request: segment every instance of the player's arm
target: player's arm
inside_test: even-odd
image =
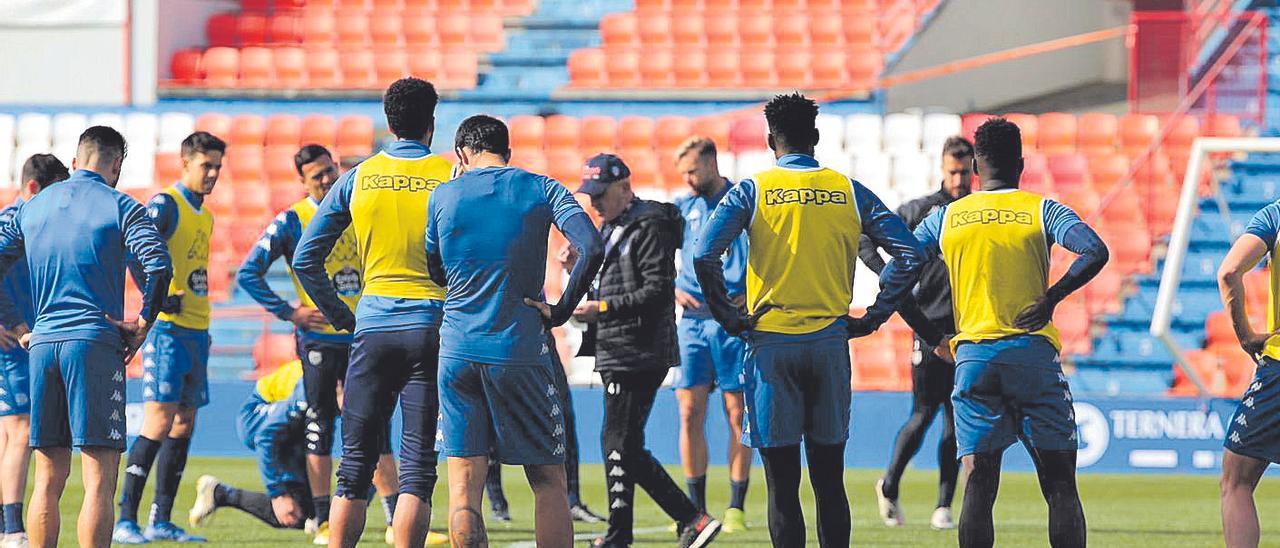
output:
[[[434,192],[428,202],[427,221],[425,231],[424,246],[426,250],[428,274],[433,283],[441,287],[447,287],[447,274],[444,268],[440,249],[437,222],[437,217],[440,212],[439,200],[435,198]]]
[[[19,226],[15,216],[3,220],[0,224],[0,277],[4,276],[16,261],[22,260],[25,252],[24,240]],[[10,298],[7,291],[0,290],[0,324],[7,328],[15,327],[22,323],[15,304]]]
[[[297,244],[297,237],[301,232],[301,225],[296,215],[291,211],[286,211],[279,214],[268,226],[256,244],[252,246],[237,273],[236,280],[238,285],[256,302],[269,312],[284,321],[291,321],[295,308],[273,290],[265,279],[270,267],[274,262]]]
[[[177,227],[179,214],[176,203],[169,195],[162,193],[154,196],[148,203],[145,209],[146,215],[155,227],[161,239],[166,240],[174,234]],[[126,253],[127,269],[139,291],[143,291],[146,283],[145,267],[133,252]],[[181,295],[167,295],[167,281],[166,284],[166,295],[159,308],[159,312],[178,313],[181,308]]]
[[[726,285],[722,257],[726,249],[746,230],[754,213],[756,191],[754,182],[748,179],[730,189],[720,201],[693,247],[695,273],[703,293],[704,299],[712,314],[728,333],[737,335],[751,328],[752,321],[741,308],[733,304]]]
[[[727,257],[724,262],[724,272],[727,289],[731,302],[737,307],[742,307],[746,297],[746,279],[748,244],[748,236],[744,233],[735,238],[730,246]]]
[[[1055,201],[1046,199],[1043,208],[1043,216],[1046,232],[1053,242],[1078,255],[1067,271],[1060,279],[1047,289],[1044,295],[1015,318],[1014,327],[1031,331],[1040,329],[1052,320],[1053,311],[1060,302],[1094,278],[1102,269],[1109,259],[1109,251],[1105,244],[1092,228],[1079,219],[1078,215],[1068,207]]]
[[[553,222],[564,235],[578,258],[573,264],[566,287],[558,303],[549,306],[547,313],[549,323],[553,326],[560,326],[571,317],[577,305],[589,289],[602,264],[604,256],[604,246],[599,232],[581,206],[564,186],[553,180],[547,179],[545,183],[547,197],[553,208]],[[615,306],[626,306],[621,299],[617,304],[609,303],[611,313],[616,312]]]
[[[159,313],[167,295],[168,287],[173,274],[171,259],[163,236],[141,205],[126,195],[122,195],[124,222],[124,240],[128,254],[136,260],[142,275],[142,283],[138,285],[144,296],[140,316],[147,324],[151,324]]]
[[[1280,229],[1280,205],[1272,204],[1258,212],[1240,237],[1234,243],[1221,264],[1217,276],[1222,301],[1231,319],[1233,328],[1242,348],[1252,356],[1260,354],[1268,339],[1280,331],[1260,333],[1254,330],[1247,312],[1246,288],[1243,281],[1244,275],[1258,264],[1275,246],[1277,234]]]
[[[328,277],[324,263],[336,243],[351,222],[350,201],[355,169],[343,175],[321,202],[314,217],[303,232],[296,248],[292,266],[300,284],[335,329],[354,332],[355,322],[354,314],[341,299]]]
[[[858,210],[861,217],[862,233],[867,235],[876,246],[887,251],[892,259],[881,272],[880,289],[875,301],[862,317],[853,319],[849,326],[849,332],[852,337],[862,336],[873,332],[891,316],[904,296],[908,294],[919,278],[921,268],[928,259],[922,246],[901,218],[889,210],[877,196],[855,181],[853,185]]]

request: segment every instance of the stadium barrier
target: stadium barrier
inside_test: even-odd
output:
[[[1113,473],[1215,473],[1220,469],[1223,438],[1235,403],[1221,399],[1206,403],[1184,398],[1084,398],[1074,401],[1080,442],[1079,467],[1082,471]],[[911,394],[891,392],[855,392],[852,399],[851,438],[846,450],[846,466],[861,468],[882,468],[888,461],[898,427],[904,423],[910,410]],[[252,456],[240,442],[235,430],[237,412],[255,385],[242,382],[212,382],[210,388],[211,404],[201,410],[201,427],[193,439],[192,454],[204,456]],[[602,463],[599,434],[603,424],[603,389],[598,386],[572,389],[582,463]],[[647,429],[647,446],[662,463],[679,463],[678,441],[679,419],[673,390],[660,390]],[[713,448],[726,446],[728,430],[720,413],[711,413],[707,434],[712,464],[725,465],[723,452]],[[913,466],[926,469],[937,468],[936,449],[941,430],[941,421],[935,421]],[[128,386],[129,402],[127,419],[131,437],[136,436],[141,425],[141,381],[130,380]],[[1027,471],[1034,469],[1026,451],[1015,449],[1007,453],[1005,469]],[[398,447],[399,411],[393,421],[394,444]],[[254,469],[246,466],[245,475],[254,474]]]

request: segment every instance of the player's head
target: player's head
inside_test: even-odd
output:
[[[493,117],[481,114],[469,117],[460,124],[455,135],[454,150],[459,160],[460,171],[495,165],[506,165],[511,155],[508,127],[501,121]]]
[[[818,106],[816,102],[797,92],[790,94],[776,96],[765,105],[764,112],[769,129],[768,144],[777,157],[792,153],[796,153],[812,155],[819,139],[819,133],[815,123],[818,112]]]
[[[603,222],[609,222],[619,217],[627,208],[634,198],[630,183],[631,172],[620,157],[610,154],[598,154],[587,161],[583,171],[582,183],[577,192],[588,195],[591,207]]]
[[[384,110],[390,132],[400,139],[420,141],[429,145],[433,136],[435,120],[434,114],[438,101],[438,95],[433,85],[425,80],[413,77],[406,77],[393,82],[386,91],[383,98]]]
[[[682,179],[696,194],[705,195],[711,195],[717,192],[722,187],[723,179],[720,175],[717,160],[717,151],[714,141],[706,137],[694,136],[683,142],[676,150],[675,155],[676,169]]]
[[[999,117],[989,119],[978,128],[975,134],[975,146],[974,165],[985,189],[989,187],[1017,187],[1023,168],[1021,132],[1016,124]]]
[[[69,178],[68,168],[52,154],[35,154],[26,160],[22,170],[20,191],[23,199],[28,200],[40,191],[54,183]]]
[[[123,161],[127,152],[127,145],[123,136],[115,129],[105,126],[94,126],[85,130],[79,137],[76,155],[72,165],[73,169],[84,169],[96,172],[103,177],[110,186],[114,187],[118,181]]]
[[[941,189],[955,199],[960,198],[970,193],[971,185],[974,151],[973,146],[966,138],[959,136],[951,136],[943,144],[940,164],[943,178]]]
[[[181,183],[189,190],[200,195],[209,195],[213,190],[219,177],[226,148],[225,142],[212,134],[204,131],[196,131],[184,139],[181,144]]]
[[[294,163],[301,182],[310,197],[317,201],[321,200],[328,192],[338,177],[338,169],[329,151],[323,146],[316,144],[309,144],[300,148],[294,157]]]

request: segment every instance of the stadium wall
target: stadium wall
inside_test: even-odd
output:
[[[886,74],[893,75],[1050,40],[1129,24],[1129,2],[1114,0],[1073,0],[1069,2],[1014,0],[951,0],[943,4],[927,28],[917,36],[900,59]],[[886,113],[914,107],[943,107],[954,112],[983,112],[1002,105],[1096,82],[1124,82],[1127,76],[1127,55],[1123,40],[1118,39],[1009,61],[885,90]],[[981,36],[982,40],[966,40],[965,36]]]
[[[82,105],[121,105],[127,100],[126,71],[126,27],[119,23],[94,24],[90,23],[51,23],[47,26],[13,26],[0,17],[0,51],[11,53],[0,57],[0,104],[41,105],[73,104]]]
[[[1203,401],[1186,398],[1108,398],[1083,397],[1074,401],[1080,441],[1079,468],[1087,472],[1128,473],[1215,473],[1220,469],[1223,438],[1236,403],[1230,400]],[[905,422],[911,406],[910,393],[884,392],[854,392],[852,403],[851,439],[846,451],[846,465],[858,468],[882,468],[889,459],[897,429]],[[235,433],[236,415],[255,384],[244,382],[211,382],[211,404],[200,411],[200,426],[191,448],[195,454],[209,456],[250,456]],[[673,390],[661,389],[646,430],[649,448],[663,464],[679,463],[678,443],[679,419]],[[581,458],[584,463],[601,463],[600,437],[603,415],[603,395],[601,387],[573,389]],[[726,446],[727,427],[722,413],[713,412],[709,413],[707,434],[712,464],[725,465],[724,451],[715,448]],[[913,466],[928,469],[937,468],[936,449],[941,429],[941,420],[935,421]],[[1007,469],[1029,471],[1033,466],[1026,451],[1015,447],[1008,451],[1005,462]],[[141,403],[130,403],[127,416],[131,436],[136,436],[141,424]],[[141,402],[141,381],[131,380],[128,386],[128,401]]]

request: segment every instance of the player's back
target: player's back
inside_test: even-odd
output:
[[[1050,234],[1046,227],[1046,198],[1037,194],[1016,189],[972,193],[948,205],[941,219],[940,248],[950,275],[958,332],[957,341],[977,341],[998,339],[1027,332],[1013,327],[1015,317],[1045,293],[1048,286]],[[1045,337],[1058,346],[1058,333],[1051,323],[1034,333]]]
[[[844,174],[818,166],[810,157],[783,156],[778,166],[755,175],[751,181],[755,188],[754,214],[749,229],[747,284],[749,309],[755,312],[765,307],[777,307],[762,316],[758,324],[760,330],[791,334],[810,333],[826,327],[836,318],[846,315],[852,295],[853,270],[862,229],[854,182]]]
[[[572,196],[555,180],[511,167],[493,167],[469,171],[435,190],[430,210],[432,229],[446,274],[448,290],[441,333],[441,354],[484,363],[540,363],[545,339],[540,314],[522,302],[525,297],[540,301],[544,283],[548,232],[555,217],[566,213],[552,204],[556,197],[573,201]]]
[[[125,250],[126,226],[145,217],[145,209],[136,200],[107,186],[100,176],[81,169],[63,182],[49,186],[24,205],[17,217],[18,225],[24,236],[26,262],[30,272],[31,287],[36,319],[32,337],[48,340],[98,337],[105,333],[117,333],[104,316],[122,319],[124,311]]]

